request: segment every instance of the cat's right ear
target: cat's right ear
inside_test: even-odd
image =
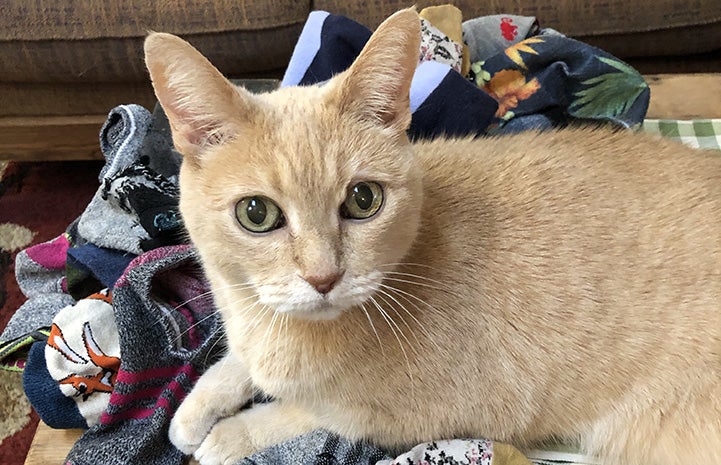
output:
[[[338,99],[341,111],[353,113],[362,119],[381,126],[398,134],[404,134],[411,121],[410,100],[409,93],[412,79],[419,60],[419,50],[421,38],[421,27],[420,18],[413,7],[399,11],[388,18],[378,27],[354,62],[338,81]]]
[[[169,120],[176,149],[189,161],[199,162],[204,149],[235,135],[239,129],[237,120],[251,111],[251,99],[245,90],[235,86],[222,75],[202,54],[181,38],[167,33],[151,33],[146,39],[144,44],[146,65],[150,74],[155,93]]]

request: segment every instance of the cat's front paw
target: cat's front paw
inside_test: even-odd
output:
[[[169,427],[169,431],[168,435],[171,443],[182,452],[187,455],[191,455],[197,450],[208,435],[217,419],[202,415],[188,403],[181,403],[180,407],[172,419]]]
[[[195,459],[199,461],[201,465],[231,465],[261,449],[252,442],[244,415],[238,414],[218,421],[213,427],[202,443],[197,449],[194,454]]]

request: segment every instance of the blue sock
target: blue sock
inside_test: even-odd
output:
[[[78,247],[72,247],[67,251],[66,274],[68,291],[77,301],[91,294],[106,288],[112,289],[128,265],[137,255],[127,252],[104,248],[89,244],[85,244]]]
[[[45,356],[45,340],[32,344],[28,356],[27,363],[23,372],[23,385],[25,393],[31,404],[42,420],[52,428],[87,428],[88,424],[79,411],[76,402],[71,398],[64,395],[59,388],[58,383],[51,376],[47,368]]]

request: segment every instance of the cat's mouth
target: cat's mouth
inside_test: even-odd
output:
[[[303,286],[295,287],[291,285],[285,288],[285,292],[279,293],[267,293],[259,292],[261,303],[271,307],[278,314],[284,314],[301,319],[313,321],[331,320],[336,318],[352,308],[362,306],[378,288],[380,279],[380,273],[372,273],[365,277],[347,278],[328,293],[323,295],[307,289]]]
[[[307,320],[316,321],[331,320],[336,318],[354,305],[350,302],[338,302],[337,299],[331,299],[326,296],[319,298],[303,302],[288,302],[274,305],[275,311],[280,314],[286,314],[292,317]]]

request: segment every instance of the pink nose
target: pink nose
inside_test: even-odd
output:
[[[315,275],[303,276],[303,279],[313,286],[320,294],[326,294],[332,290],[341,278],[343,274],[343,272],[324,275]]]

